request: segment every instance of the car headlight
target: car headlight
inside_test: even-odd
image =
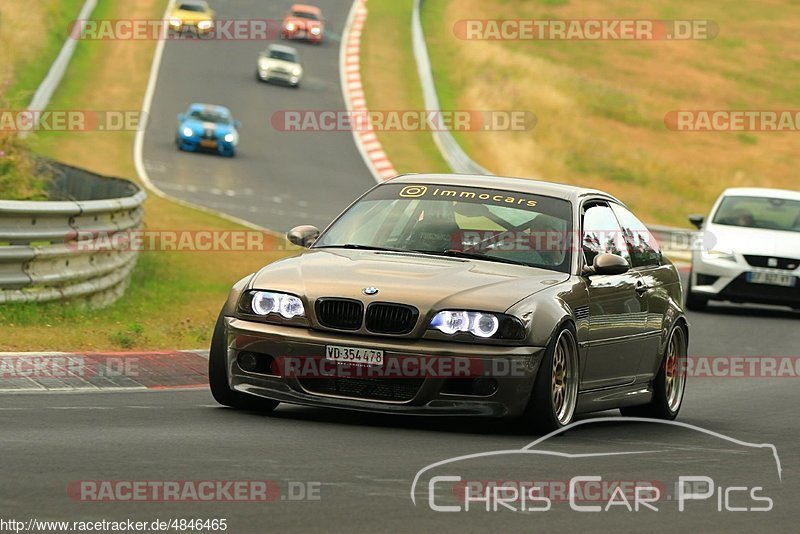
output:
[[[183,23],[182,22],[180,19],[176,18],[171,18],[169,22],[171,26],[179,26]]]
[[[703,251],[703,255],[705,259],[714,260],[723,260],[733,262],[737,261],[735,254],[732,250],[724,249],[711,249],[713,250]]]
[[[294,317],[305,317],[305,311],[302,301],[296,296],[283,293],[264,291],[255,291],[248,294],[250,298],[249,305],[249,311],[256,315],[265,316],[272,314],[277,314],[286,319],[290,319]],[[243,303],[246,307],[248,302]]]
[[[480,338],[489,338],[498,332],[500,322],[497,316],[489,313],[460,311],[442,311],[435,315],[430,324],[430,328],[435,328],[446,334],[454,334],[458,332],[468,332]]]
[[[194,134],[193,130],[191,128],[187,127],[184,127],[182,131],[184,137],[192,137]]]
[[[289,31],[294,31],[295,29],[295,24],[290,22],[285,25],[286,30]]]
[[[224,136],[224,141],[229,143],[233,143],[235,139],[235,135],[233,133],[229,133]]]
[[[200,21],[197,26],[198,26],[198,29],[205,30],[210,29],[212,26],[212,22],[208,20],[203,20],[205,21]]]
[[[300,67],[296,67],[292,70],[292,74],[295,76],[299,76],[302,74],[302,70]]]
[[[261,70],[267,71],[270,70],[270,65],[269,61],[265,59],[261,59],[258,63]]]
[[[318,27],[314,27],[309,31],[314,35],[318,35],[321,33],[321,29]]]

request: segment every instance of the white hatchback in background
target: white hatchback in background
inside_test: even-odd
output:
[[[693,252],[689,286],[686,296],[686,308],[697,311],[704,309],[709,300],[785,305],[800,310],[800,192],[776,189],[756,188],[734,188],[725,190],[716,202],[708,219],[698,215],[690,216],[689,220],[703,232],[700,244]]]

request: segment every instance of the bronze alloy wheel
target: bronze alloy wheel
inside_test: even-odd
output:
[[[674,328],[667,347],[664,368],[666,404],[670,412],[677,412],[682,401],[686,383],[687,365],[687,347],[685,331],[681,328]]]
[[[556,343],[552,361],[551,398],[554,413],[560,425],[566,425],[572,420],[577,402],[578,385],[577,376],[578,365],[577,360],[577,348],[574,336],[569,329],[563,329]]]

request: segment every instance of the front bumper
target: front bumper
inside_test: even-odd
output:
[[[711,258],[699,252],[693,254],[691,277],[691,290],[693,294],[712,300],[800,306],[800,268],[792,271],[771,268],[750,266],[741,254],[735,254],[736,261]],[[748,282],[748,273],[764,273],[785,275],[796,278],[794,287],[755,283]]]
[[[193,33],[199,35],[210,35],[214,30],[213,23],[210,27],[205,25],[201,27],[196,24],[195,22],[184,21],[178,24],[169,23],[169,27],[172,31],[183,34],[184,33]]]
[[[512,417],[522,415],[528,402],[536,373],[545,351],[543,347],[523,347],[491,346],[353,335],[297,327],[257,323],[228,317],[226,323],[228,385],[234,390],[288,403],[320,407],[329,407],[372,412],[421,415],[466,415],[496,417]],[[395,378],[404,391],[412,391],[406,400],[375,399],[370,394],[354,393],[346,394],[323,392],[311,381],[328,379],[288,375],[278,372],[247,372],[238,367],[237,358],[242,351],[263,357],[324,360],[326,345],[340,345],[384,350],[385,361],[421,357],[461,362],[462,368],[486,370],[484,374],[460,378],[436,375]],[[493,393],[480,395],[453,391],[454,381],[483,379],[494,378],[496,388]],[[370,391],[377,382],[362,378],[360,384],[368,383]],[[348,382],[352,378],[337,378]]]
[[[303,29],[297,29],[290,31],[284,28],[282,31],[282,38],[289,40],[301,40],[314,42],[318,42],[322,41],[323,37],[323,33],[315,34],[310,32]]]
[[[204,140],[198,137],[187,137],[180,133],[178,139],[178,145],[181,150],[194,152],[199,151],[204,151],[213,152],[224,155],[233,154],[236,149],[235,145],[220,139],[213,140],[216,146],[206,147],[202,145]]]
[[[262,81],[277,82],[295,86],[299,84],[302,78],[302,74],[298,76],[293,74],[275,70],[273,69],[262,69],[260,66],[258,69],[259,77]]]

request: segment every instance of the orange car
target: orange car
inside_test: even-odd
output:
[[[321,42],[323,38],[324,28],[324,21],[321,10],[317,7],[303,4],[293,4],[285,17],[282,26],[282,38],[287,39],[302,39],[314,42]]]

